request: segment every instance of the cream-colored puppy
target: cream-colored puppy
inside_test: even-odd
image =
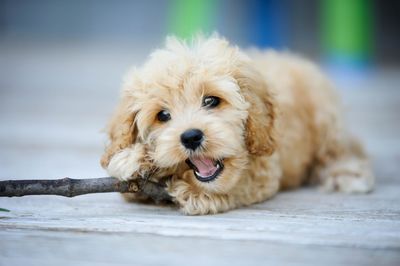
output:
[[[268,51],[254,51],[246,54],[220,37],[214,36],[207,39],[199,38],[189,44],[172,37],[167,39],[166,47],[153,53],[148,61],[142,68],[134,70],[128,74],[124,83],[120,102],[109,126],[110,142],[102,159],[102,165],[110,175],[124,180],[138,178],[151,171],[155,180],[167,175],[174,175],[167,183],[167,190],[185,214],[203,214],[216,213],[262,201],[272,197],[281,189],[297,187],[310,180],[318,181],[325,190],[364,193],[372,190],[374,179],[367,158],[361,147],[343,128],[337,97],[330,83],[313,64],[293,55]]]

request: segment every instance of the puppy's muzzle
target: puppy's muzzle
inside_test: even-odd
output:
[[[189,149],[194,151],[195,150],[200,146],[203,141],[204,137],[204,135],[202,131],[198,129],[190,129],[181,134],[181,142],[185,148]]]

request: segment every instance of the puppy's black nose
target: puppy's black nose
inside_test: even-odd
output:
[[[204,135],[202,131],[198,129],[190,129],[181,134],[181,141],[184,146],[189,149],[194,150],[200,146],[203,140],[203,137]]]

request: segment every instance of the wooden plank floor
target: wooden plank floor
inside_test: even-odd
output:
[[[346,82],[342,91],[350,127],[366,144],[373,158],[375,171],[378,177],[376,191],[367,195],[324,194],[315,188],[303,188],[295,191],[282,193],[270,201],[218,215],[195,217],[184,216],[171,206],[156,206],[125,203],[118,194],[87,195],[70,199],[53,196],[37,196],[18,198],[0,198],[0,208],[6,208],[11,212],[0,212],[0,265],[152,265],[174,265],[179,264],[206,265],[303,265],[400,265],[400,109],[399,70],[383,70],[371,74],[365,82]],[[144,57],[123,47],[114,48],[85,46],[51,47],[2,45],[0,51],[0,162],[0,179],[77,177],[81,178],[100,177],[105,175],[98,162],[105,138],[101,131],[116,102],[121,75],[131,62],[141,61]]]

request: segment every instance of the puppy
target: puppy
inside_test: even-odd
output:
[[[281,189],[295,188],[307,182],[317,182],[327,191],[340,191],[350,193],[367,193],[373,188],[374,178],[366,155],[357,141],[348,134],[343,126],[340,114],[340,104],[331,84],[313,64],[293,55],[271,51],[250,51],[246,54],[220,37],[212,36],[207,39],[199,38],[189,43],[171,37],[167,39],[166,47],[151,54],[150,58],[142,68],[133,70],[127,75],[123,86],[121,100],[109,125],[108,133],[110,141],[102,158],[101,163],[111,176],[124,180],[140,178],[147,173],[152,173],[151,178],[157,181],[162,176],[173,175],[167,183],[167,191],[185,214],[212,214],[263,201],[272,197]],[[139,200],[144,196],[136,194],[128,197]]]

